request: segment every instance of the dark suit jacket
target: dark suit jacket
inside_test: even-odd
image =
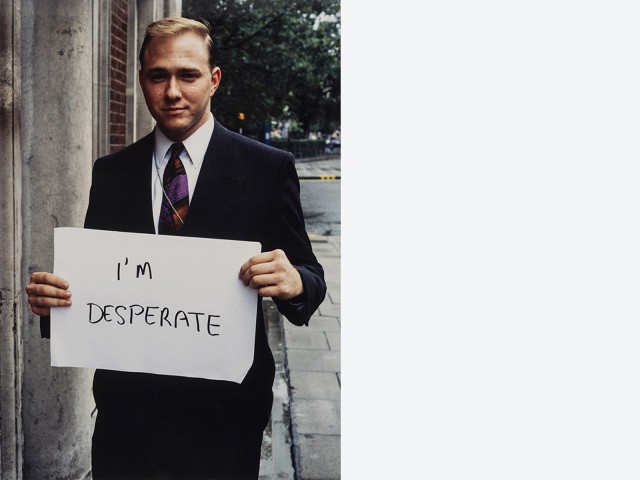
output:
[[[322,268],[314,256],[304,223],[299,197],[299,184],[292,155],[231,132],[216,122],[184,225],[179,234],[185,236],[255,241],[261,242],[263,251],[281,248],[300,272],[304,286],[304,293],[291,301],[275,301],[280,312],[296,325],[305,324],[324,298],[326,291]],[[181,422],[191,421],[188,416],[199,415],[199,422],[211,421],[211,426],[222,419],[241,429],[264,429],[270,415],[274,374],[274,362],[266,338],[262,309],[257,305],[255,352],[253,365],[241,385],[232,382],[216,381],[147,374],[97,370],[94,379],[94,396],[98,409],[98,422],[94,436],[98,433],[101,415],[106,415],[111,421],[134,422],[146,417],[155,422],[162,417],[177,416]],[[155,234],[151,198],[152,153],[154,146],[153,133],[120,151],[98,159],[94,165],[90,199],[84,228]]]

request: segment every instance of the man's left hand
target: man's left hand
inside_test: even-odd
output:
[[[283,250],[277,249],[272,251],[261,253],[252,257],[241,266],[239,277],[248,286],[257,289],[261,297],[271,297],[283,300],[289,300],[301,294],[304,290],[300,274],[296,268],[291,264]]]

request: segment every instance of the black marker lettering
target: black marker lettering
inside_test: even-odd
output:
[[[104,317],[104,318],[106,322],[110,322],[113,320],[110,318],[110,314],[106,311],[108,310],[106,309],[113,308],[113,305],[107,305],[103,307]]]
[[[152,325],[156,323],[155,321],[153,322],[149,322],[149,317],[153,317],[153,313],[150,313],[150,310],[153,309],[157,309],[160,307],[148,306],[147,306],[145,314],[145,321],[147,324]]]
[[[174,318],[175,320],[175,326],[177,329],[177,324],[178,320],[185,321],[187,326],[188,327],[189,327],[189,323],[187,315],[184,311],[180,310],[179,310],[176,314]],[[178,317],[183,317],[181,318]]]
[[[130,306],[130,324],[133,324],[133,320],[134,312],[133,308],[135,307],[139,307],[140,309],[141,310],[137,313],[135,313],[135,315],[139,315],[143,313],[144,312],[144,308],[141,305],[135,304],[131,305]]]
[[[212,322],[212,318],[218,318],[221,316],[219,315],[209,315],[208,318],[208,324],[207,328],[209,335],[214,336],[218,336],[221,334],[217,333],[212,333],[211,328],[212,327],[220,327],[220,325],[218,324],[213,324]]]
[[[145,263],[141,265],[137,265],[136,278],[140,278],[140,275],[145,275],[148,266],[149,272],[149,279],[152,279],[152,274],[151,267],[149,263],[150,262],[145,262]]]
[[[89,323],[96,324],[104,320],[107,324],[113,322],[114,324],[123,325],[127,324],[127,311],[128,309],[129,324],[133,325],[134,317],[138,317],[140,320],[144,319],[144,323],[149,326],[158,325],[162,327],[166,325],[178,329],[178,322],[182,322],[180,327],[188,328],[193,327],[198,332],[204,331],[201,327],[205,316],[207,317],[207,325],[206,330],[209,336],[221,336],[218,329],[222,326],[217,322],[221,315],[209,314],[201,312],[178,310],[173,315],[170,308],[158,306],[144,306],[137,304],[132,304],[128,306],[120,305],[107,305],[101,306],[95,303],[88,302],[89,312]]]
[[[117,322],[120,326],[121,325],[125,324],[125,320],[123,316],[117,311],[120,309],[125,309],[126,311],[126,307],[124,306],[118,305],[120,306],[115,307],[115,311],[117,315],[121,318],[121,322],[119,319]]]
[[[195,315],[196,317],[196,326],[197,332],[200,332],[200,323],[199,316],[204,314],[200,312],[189,312],[190,315]]]
[[[94,324],[99,322],[103,319],[104,315],[102,308],[98,305],[90,302],[86,304],[89,306],[89,323],[90,323]],[[100,316],[96,321],[92,320],[93,306],[97,307],[97,308],[100,312]]]
[[[118,262],[117,269],[117,278],[118,282],[120,280],[121,264],[122,263]],[[128,263],[128,257],[125,257],[125,263],[123,264],[127,265]]]

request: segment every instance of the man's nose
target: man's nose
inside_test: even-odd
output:
[[[181,92],[179,83],[175,77],[170,77],[165,94],[169,98],[173,99],[177,99],[181,97]]]

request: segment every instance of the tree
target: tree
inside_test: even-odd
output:
[[[301,135],[305,136],[312,131],[333,132],[340,124],[340,0],[183,0],[183,16],[207,21],[212,28],[215,48],[215,61],[222,71],[222,82],[212,102],[213,114],[225,125],[257,138],[263,137],[264,122],[277,122],[292,121],[294,125],[300,125]],[[239,120],[239,112],[244,114],[245,120]]]

